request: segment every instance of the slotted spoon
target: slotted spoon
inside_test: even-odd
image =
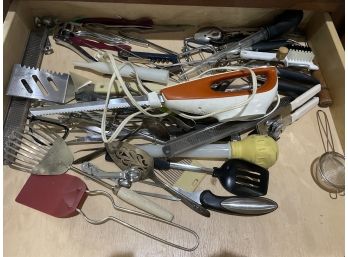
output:
[[[218,178],[222,186],[229,192],[238,196],[251,197],[255,197],[262,196],[267,194],[269,178],[269,173],[267,169],[247,161],[239,159],[230,159],[223,163],[222,167],[216,168],[218,167],[213,168],[201,167],[187,164],[168,162],[164,160],[155,158],[155,168],[163,170],[172,169],[185,170],[193,172],[206,173]]]

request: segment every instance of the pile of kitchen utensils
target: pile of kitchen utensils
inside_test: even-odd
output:
[[[141,234],[178,249],[192,251],[198,247],[199,237],[195,231],[173,222],[175,214],[145,196],[176,201],[177,206],[183,204],[204,217],[211,217],[211,211],[229,215],[250,216],[268,215],[278,208],[277,203],[267,197],[270,177],[268,169],[276,163],[279,151],[277,141],[285,128],[295,122],[319,103],[320,82],[309,73],[320,68],[313,62],[314,54],[305,42],[294,41],[289,35],[303,19],[303,11],[291,10],[282,13],[271,23],[261,27],[234,31],[217,27],[201,27],[193,35],[183,39],[184,48],[179,53],[142,38],[146,34],[157,30],[169,32],[183,30],[181,26],[157,26],[148,18],[132,20],[121,18],[79,18],[72,21],[57,21],[50,30],[57,47],[64,47],[78,54],[85,62],[72,60],[75,72],[59,73],[32,68],[16,64],[13,69],[7,96],[30,99],[25,124],[17,125],[19,129],[7,134],[3,155],[12,168],[32,174],[15,201],[55,217],[65,218],[81,214],[87,222],[97,225],[110,221],[114,221]],[[100,195],[110,199],[113,209],[168,225],[191,235],[195,241],[191,246],[172,243],[113,216],[96,220],[89,218],[82,208],[87,197]],[[312,175],[318,185],[328,192],[333,199],[344,192],[344,157],[335,151],[330,128],[324,112],[318,111],[317,116],[325,151],[313,164]],[[120,199],[145,213],[117,206],[111,194],[102,190],[90,190],[82,179],[65,173],[71,171],[104,187]],[[201,175],[192,191],[179,182],[189,170],[192,177]],[[212,188],[199,188],[199,182],[208,174],[219,182]],[[134,190],[134,183],[142,183],[161,188],[165,194],[158,193],[154,187],[147,192]],[[217,160],[224,161],[216,167],[192,164],[193,159]],[[93,72],[101,81],[93,81],[81,75],[81,69]],[[102,156],[106,158],[100,167],[92,161]],[[122,170],[112,171],[103,170],[109,165]],[[75,155],[89,151],[86,155],[75,159]],[[111,77],[106,87],[104,77]],[[89,144],[103,144],[92,149]],[[76,145],[79,150],[71,152]]]

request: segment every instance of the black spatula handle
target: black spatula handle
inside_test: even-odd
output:
[[[267,198],[261,197],[252,197],[254,198],[246,197],[238,197],[234,196],[226,197],[214,195],[211,191],[206,190],[201,193],[200,198],[201,203],[203,207],[228,214],[243,215],[248,215],[246,216],[255,215],[260,215],[269,213],[277,209],[278,206],[276,202]]]

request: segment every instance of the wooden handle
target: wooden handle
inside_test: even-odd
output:
[[[117,196],[124,201],[144,211],[154,215],[158,217],[168,221],[172,221],[174,217],[174,215],[165,209],[154,202],[140,195],[133,191],[123,187],[117,192]]]
[[[319,94],[319,106],[324,108],[327,107],[331,106],[333,103],[330,93],[322,75],[320,71],[321,70],[317,70],[312,72],[312,76],[320,81],[322,89],[321,90]]]
[[[290,50],[286,47],[280,47],[277,52],[276,57],[279,60],[284,60],[286,57],[289,51]]]

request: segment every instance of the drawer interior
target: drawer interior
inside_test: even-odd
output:
[[[304,256],[333,255],[341,256],[344,243],[344,200],[331,201],[327,193],[316,187],[309,172],[310,163],[323,152],[315,114],[316,108],[286,130],[279,141],[280,154],[276,165],[270,169],[271,174],[269,195],[279,203],[279,209],[277,213],[252,219],[247,219],[240,217],[228,217],[217,214],[209,220],[200,217],[180,203],[175,204],[163,202],[164,206],[178,215],[174,218],[177,223],[193,227],[201,236],[201,246],[196,255],[187,254],[178,251],[176,255],[185,256],[290,256],[294,245]],[[60,252],[62,256],[136,256],[164,256],[169,248],[157,248],[157,242],[150,244],[148,239],[115,225],[91,227],[78,218],[67,221],[69,225],[45,216],[41,219],[40,212],[33,215],[31,210],[13,202],[21,187],[27,178],[21,173],[6,167],[4,171],[4,215],[9,219],[4,231],[7,256],[38,256],[36,250],[43,248],[42,252],[51,253],[53,249]],[[21,62],[27,39],[35,16],[56,16],[63,19],[85,16],[122,17],[133,19],[145,16],[152,18],[157,24],[187,24],[201,26],[214,25],[236,27],[250,27],[266,24],[282,11],[275,9],[264,9],[221,7],[168,6],[158,5],[57,1],[14,1],[4,23],[4,94],[8,83],[13,65]],[[336,151],[343,153],[344,141],[344,51],[329,15],[325,13],[306,11],[301,27],[305,30],[309,43],[314,51],[321,70],[334,101],[334,105],[325,111],[328,115],[332,127]],[[55,53],[44,57],[42,68],[62,72],[73,71],[72,61],[82,60],[79,56],[67,49],[58,46],[51,40]],[[184,36],[190,34],[190,30],[180,33],[170,33],[151,35],[154,42],[179,51]],[[206,179],[203,185],[222,195],[223,190],[215,185],[212,180]],[[108,205],[95,201],[88,209],[94,214]],[[18,237],[25,243],[29,244],[33,247],[18,249]],[[211,245],[211,238],[221,231],[226,233]],[[86,71],[79,71],[80,75],[101,78]],[[219,166],[218,162],[201,162],[202,165]],[[40,234],[39,227],[51,229]],[[4,111],[9,103],[4,95]],[[86,181],[91,188],[95,188],[94,182]],[[133,240],[137,243],[130,254],[129,249],[133,246]],[[47,236],[53,241],[46,244]],[[127,219],[126,215],[120,214],[120,218]],[[104,165],[103,160],[99,160],[99,165]],[[87,231],[88,237],[81,238]],[[71,226],[69,231],[63,226]],[[66,247],[61,244],[72,243]],[[28,232],[21,234],[24,228]],[[134,223],[139,221],[133,218]],[[86,243],[77,244],[82,241]]]
[[[58,1],[16,1],[11,7],[4,24],[4,59],[5,63],[3,83],[7,85],[13,64],[20,62],[28,35],[33,24],[33,17],[40,16],[52,16],[64,20],[79,17],[116,17],[121,14],[124,18],[134,19],[140,17],[150,17],[155,24],[172,25],[184,25],[209,26],[213,25],[223,27],[252,27],[266,24],[282,11],[278,9],[219,7],[172,6],[158,5],[111,3],[102,3]],[[330,108],[341,143],[344,148],[344,50],[330,17],[327,13],[322,13],[306,11],[300,27],[306,32],[307,39],[315,54],[324,78],[332,96],[334,104]],[[178,42],[186,36],[192,34],[194,29],[176,33],[158,33],[150,35],[149,39],[160,40],[166,40],[167,46],[173,42]],[[8,103],[8,98],[4,97],[4,110],[6,111]],[[152,8],[149,15],[148,8]],[[5,94],[6,86],[3,88]]]

